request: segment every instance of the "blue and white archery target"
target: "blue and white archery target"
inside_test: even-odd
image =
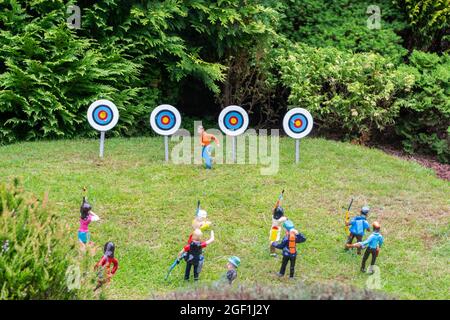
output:
[[[249,122],[249,118],[247,112],[242,108],[238,106],[233,105],[227,107],[223,109],[219,116],[219,126],[222,131],[227,135],[232,136],[236,136],[244,133],[248,126]]]
[[[310,113],[306,109],[300,108],[295,108],[288,111],[285,116],[283,120],[283,126],[284,130],[289,136],[293,138],[298,139],[302,138],[308,135],[311,131],[313,127],[313,119]]]
[[[89,106],[87,113],[88,122],[95,130],[100,131],[107,131],[112,129],[117,123],[119,119],[119,112],[117,108],[114,103],[108,100],[97,100]]]
[[[177,132],[181,125],[181,116],[178,110],[174,107],[170,105],[165,104],[159,106],[152,111],[150,118],[150,124],[153,130],[157,133],[161,135],[172,135]]]

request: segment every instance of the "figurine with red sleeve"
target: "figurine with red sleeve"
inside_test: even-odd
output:
[[[115,246],[113,242],[107,242],[104,247],[104,254],[98,263],[95,265],[94,270],[99,270],[99,277],[97,286],[94,291],[101,287],[104,284],[108,284],[111,280],[112,277],[116,272],[118,268],[118,260],[114,256]]]

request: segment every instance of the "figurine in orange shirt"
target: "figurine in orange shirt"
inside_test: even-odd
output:
[[[198,132],[200,137],[200,141],[202,148],[202,158],[205,159],[205,165],[207,169],[212,169],[212,162],[213,160],[211,156],[211,141],[213,141],[216,143],[217,147],[220,147],[220,143],[218,139],[212,134],[208,134],[205,130],[203,126],[199,126],[198,128]]]

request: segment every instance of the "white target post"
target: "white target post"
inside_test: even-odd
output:
[[[288,111],[284,117],[283,122],[283,126],[285,133],[296,140],[296,151],[295,155],[296,163],[299,163],[300,159],[300,140],[310,134],[312,130],[313,126],[313,119],[310,113],[306,109],[300,108],[295,108]]]
[[[232,105],[223,109],[219,116],[218,122],[220,127],[221,131],[227,135],[232,137],[232,155],[233,163],[237,162],[236,161],[236,137],[244,133],[249,125],[249,118],[247,113],[241,106]]]
[[[181,116],[179,112],[176,108],[171,105],[164,104],[155,108],[152,112],[150,116],[150,124],[152,129],[158,134],[164,136],[165,152],[165,161],[169,163],[169,136],[177,132],[181,125]]]
[[[105,133],[115,127],[119,119],[119,112],[115,104],[108,100],[97,100],[89,106],[87,113],[87,117],[88,121],[92,128],[100,132],[100,150],[99,155],[102,159],[104,155]]]

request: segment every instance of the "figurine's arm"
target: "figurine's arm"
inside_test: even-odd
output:
[[[112,261],[113,265],[114,265],[113,268],[111,272],[112,275],[114,275],[118,268],[118,260],[114,258]]]
[[[179,253],[178,255],[178,259],[182,259],[181,258],[184,253],[189,251],[189,245],[188,245],[184,247],[183,248]]]
[[[271,244],[271,246],[276,248],[279,249],[283,249],[286,245],[287,241],[288,240],[284,239],[279,243],[278,243],[275,241],[274,240]]]
[[[90,211],[90,215],[92,216],[91,221],[99,221],[100,219],[100,217],[96,214],[94,212]]]
[[[217,147],[220,147],[220,143],[219,139],[215,136],[211,134],[211,139],[214,140],[215,144],[216,142]]]
[[[94,267],[94,270],[97,270],[99,266],[100,267],[102,264],[103,266],[104,259],[103,255],[102,257],[97,263]]]
[[[212,244],[210,243],[214,242],[215,238],[214,236],[214,232],[212,229],[211,234],[210,240],[209,238],[206,242],[205,241],[206,245]]]

